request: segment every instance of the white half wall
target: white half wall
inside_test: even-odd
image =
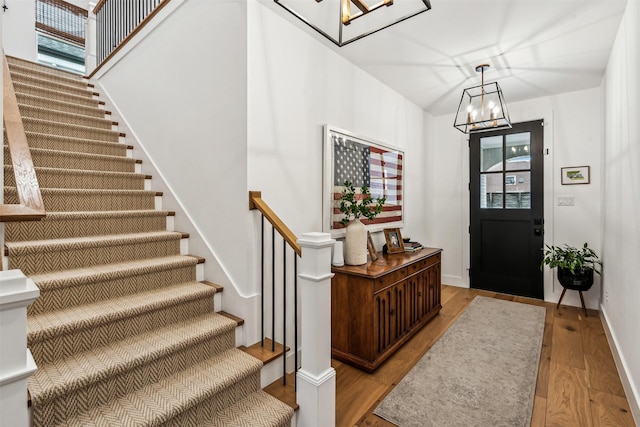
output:
[[[549,150],[544,159],[545,243],[550,244],[582,245],[585,241],[600,255],[602,246],[600,227],[601,221],[602,155],[604,135],[604,97],[601,88],[596,88],[508,104],[512,120],[516,122],[544,119],[544,148]],[[453,114],[432,118],[425,114],[425,123],[432,123],[433,133],[427,133],[427,152],[424,166],[427,171],[427,192],[430,205],[427,209],[428,245],[443,247],[442,270],[443,283],[465,287],[469,286],[468,270],[469,266],[469,195],[468,191],[469,173],[469,156],[467,136],[453,128]],[[589,165],[591,170],[591,185],[562,186],[560,182],[560,168],[566,166],[578,166]],[[559,299],[562,288],[552,271],[546,269],[544,294],[545,300],[555,302]],[[599,277],[596,276],[596,283],[585,295],[586,306],[598,309],[600,294]],[[579,306],[580,302],[576,292],[568,292],[562,303]],[[575,206],[557,206],[558,196],[574,196]]]
[[[604,81],[606,96],[606,130],[604,156],[605,180],[602,196],[602,203],[604,207],[603,234],[603,295],[602,309],[607,321],[614,351],[636,423],[640,424],[640,241],[640,124],[638,117],[640,113],[640,2],[629,1],[619,31],[610,56]]]
[[[297,235],[310,231],[322,231],[323,126],[327,123],[360,135],[401,148],[405,153],[405,225],[401,233],[419,241],[427,241],[423,201],[426,194],[424,186],[425,169],[424,164],[423,112],[420,108],[378,81],[293,24],[259,2],[249,2],[249,53],[248,104],[249,188],[262,191],[262,197],[293,231]],[[374,239],[379,250],[384,239],[381,233],[375,233]]]
[[[35,6],[36,0],[20,0],[7,3],[8,9],[3,12],[0,8],[0,13],[2,13],[2,30],[3,34],[2,43],[6,55],[25,59],[36,62],[37,60],[37,48],[35,26],[36,17]]]

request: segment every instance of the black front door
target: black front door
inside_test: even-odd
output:
[[[544,241],[543,196],[543,120],[514,124],[512,129],[470,134],[470,231],[471,235],[470,272],[471,287],[516,295],[543,299],[543,275],[540,266]]]

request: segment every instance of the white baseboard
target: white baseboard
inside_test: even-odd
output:
[[[441,277],[442,284],[465,288],[469,288],[469,282],[468,278],[464,278],[459,276],[444,275],[444,273]]]
[[[623,356],[620,354],[618,342],[614,332],[610,329],[609,320],[604,308],[601,304],[600,309],[601,317],[606,337],[609,343],[620,378],[636,425],[640,425],[640,393],[631,382],[629,378],[629,370],[626,362]]]

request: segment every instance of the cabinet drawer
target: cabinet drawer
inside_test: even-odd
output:
[[[405,267],[387,274],[379,278],[375,279],[374,288],[374,293],[378,292],[383,289],[392,284],[402,280],[407,276],[407,268]]]
[[[423,259],[425,260],[418,261],[411,264],[407,267],[408,275],[411,275],[425,268],[426,268],[426,263],[427,259]]]
[[[424,265],[423,269],[424,268],[431,266],[435,264],[440,263],[441,259],[441,254],[439,253],[437,254],[429,257],[423,260],[422,262]]]

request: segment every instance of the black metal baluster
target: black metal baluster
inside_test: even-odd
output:
[[[297,272],[297,265],[298,259],[297,255],[294,250],[294,391],[297,391],[297,381],[298,359],[298,300],[297,293],[298,289]]]
[[[275,350],[275,306],[276,308],[275,301],[275,229],[272,225],[272,311],[271,309],[272,315],[272,333],[271,337],[272,343],[272,347],[271,351],[274,352]]]
[[[263,214],[261,224],[261,263],[260,267],[261,273],[261,346],[264,347],[264,302],[265,304],[264,295],[264,282],[265,276],[264,253],[264,225],[265,219]]]
[[[283,344],[282,342],[283,350],[283,385],[286,385],[286,326],[287,314],[286,316],[287,308],[286,300],[287,290],[287,273],[286,264],[287,255],[286,251],[287,247],[287,243],[283,236]]]

